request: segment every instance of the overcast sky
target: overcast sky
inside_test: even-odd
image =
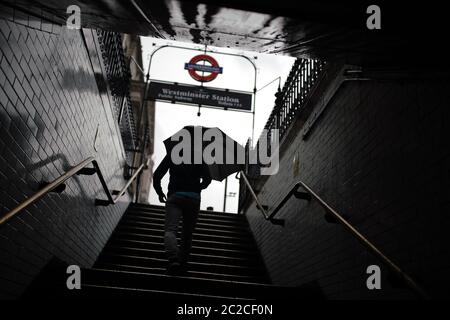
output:
[[[166,154],[163,141],[186,125],[200,125],[208,127],[218,127],[231,137],[243,145],[252,136],[252,113],[247,113],[221,110],[204,107],[200,110],[202,116],[197,117],[198,107],[160,102],[156,102],[155,119],[155,142],[153,159],[155,163],[154,170]],[[201,52],[167,47],[161,49],[154,54],[150,72],[150,79],[199,85],[201,84],[191,78],[184,66],[193,57]],[[254,69],[250,62],[241,57],[228,56],[217,53],[207,53],[215,58],[223,69],[223,73],[214,80],[205,84],[205,86],[252,92],[254,87]],[[270,55],[208,46],[208,50],[244,55],[250,58],[257,66],[257,81],[256,88],[259,89],[279,76],[283,84],[294,62],[294,58],[278,55]],[[274,95],[278,87],[278,80],[256,93],[255,122],[255,140],[259,136],[274,105]],[[202,210],[211,205],[216,211],[222,211],[224,199],[224,182],[213,181],[209,187],[202,192]],[[150,54],[160,46],[168,44],[190,48],[205,48],[203,46],[173,41],[142,37],[144,70],[147,71]],[[237,212],[237,206],[239,185],[233,174],[228,179],[227,193],[234,192],[236,196],[227,198],[226,207],[226,212]],[[160,204],[153,188],[150,194],[150,204]],[[162,187],[166,194],[169,176],[167,173],[162,182]]]

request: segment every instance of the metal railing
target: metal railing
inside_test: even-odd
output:
[[[314,87],[318,82],[323,72],[325,66],[325,62],[315,59],[304,59],[300,58],[295,61],[285,82],[281,91],[277,91],[275,105],[265,125],[264,130],[260,138],[256,144],[256,148],[260,148],[261,137],[267,141],[272,141],[272,129],[278,129],[279,139],[280,143],[285,136],[291,126],[305,107]],[[240,181],[239,197],[238,212],[243,209],[249,197],[243,181]],[[266,154],[270,156],[272,152],[271,147],[271,143],[267,143],[265,147],[268,150]],[[267,137],[262,137],[263,134],[267,134]],[[250,148],[249,142],[246,148]]]
[[[64,184],[69,179],[76,175],[90,175],[97,174],[98,177],[108,200],[98,199],[95,200],[95,206],[106,206],[117,203],[120,197],[123,196],[126,191],[131,184],[137,177],[146,165],[147,164],[142,164],[135,172],[125,185],[120,191],[113,190],[115,191],[110,192],[102,173],[94,157],[90,157],[73,167],[68,171],[53,181],[47,184],[36,193],[24,201],[0,218],[0,226],[4,224],[19,213],[49,193],[56,190]],[[91,164],[92,162],[93,168],[86,167]]]
[[[303,109],[310,95],[312,90],[319,79],[325,65],[325,62],[315,59],[303,59],[299,58],[294,62],[293,66],[281,91],[277,92],[276,97],[275,105],[264,128],[270,135],[271,129],[279,129],[279,140],[281,141],[286,134],[289,128]]]
[[[97,30],[98,39],[106,74],[114,106],[114,110],[121,134],[122,139],[125,146],[130,149],[135,149],[137,145],[137,132],[134,113],[130,95],[130,81],[131,77],[130,62],[125,56],[123,50],[121,34],[114,32],[101,30]],[[127,164],[132,167],[132,161],[133,157],[131,152],[126,151]]]
[[[430,299],[428,293],[407,274],[378,248],[364,236],[350,223],[340,214],[303,182],[299,181],[294,185],[278,204],[273,211],[269,212],[267,206],[262,204],[252,187],[244,172],[241,172],[240,174],[256,204],[256,206],[262,214],[266,220],[278,225],[284,225],[284,220],[274,218],[279,211],[280,211],[289,199],[294,196],[298,199],[310,201],[313,199],[318,202],[321,207],[331,216],[334,221],[340,224],[352,235],[364,245],[367,249],[384,263],[391,270],[410,288],[422,298],[426,299]],[[303,188],[304,192],[299,191],[299,188]]]

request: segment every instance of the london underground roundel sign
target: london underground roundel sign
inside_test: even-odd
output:
[[[199,54],[201,55],[194,56],[189,62],[185,64],[185,68],[193,79],[200,82],[209,82],[213,80],[220,74],[223,72],[223,68],[219,66],[218,62],[212,57],[208,55],[204,54]]]

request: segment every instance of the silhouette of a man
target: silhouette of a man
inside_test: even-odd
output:
[[[164,241],[166,253],[169,261],[167,272],[170,275],[179,275],[185,272],[192,243],[192,236],[197,220],[200,207],[200,193],[204,189],[211,183],[211,179],[207,166],[200,164],[179,164],[175,165],[171,160],[170,156],[166,155],[154,173],[153,180],[154,187],[159,197],[160,202],[166,203],[165,228]],[[168,171],[170,176],[167,199],[161,187],[161,180]],[[178,248],[177,237],[179,222],[182,216],[183,222],[183,228],[181,238],[181,244]]]

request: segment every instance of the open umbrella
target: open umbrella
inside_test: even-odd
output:
[[[186,126],[164,141],[167,153],[171,158],[172,162],[176,164],[184,163],[187,164],[207,165],[212,179],[221,181],[230,175],[243,169],[245,165],[245,148],[231,138],[217,127],[211,128],[200,126]]]

